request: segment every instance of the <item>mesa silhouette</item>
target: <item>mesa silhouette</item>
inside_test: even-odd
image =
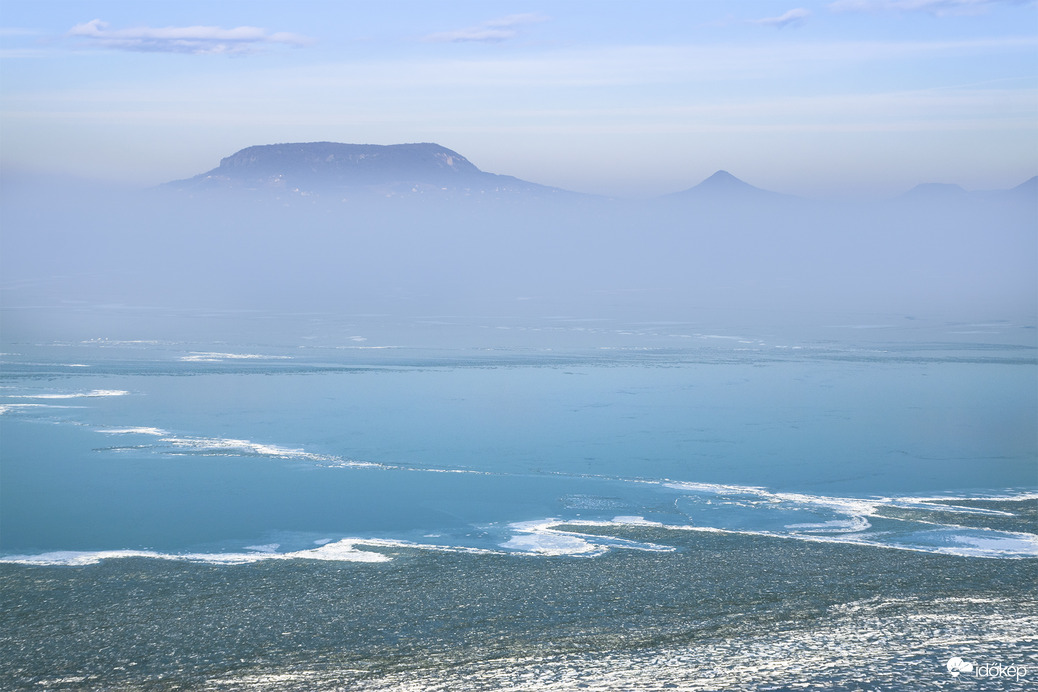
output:
[[[209,192],[230,190],[263,191],[287,195],[316,196],[356,195],[397,196],[490,196],[505,197],[519,195],[537,197],[577,194],[511,177],[482,171],[459,153],[433,143],[416,143],[385,145],[315,142],[260,145],[245,148],[221,160],[218,167],[188,179],[166,183],[167,187],[189,192]]]

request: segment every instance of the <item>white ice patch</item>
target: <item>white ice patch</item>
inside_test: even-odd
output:
[[[80,341],[83,344],[90,344],[106,346],[109,345],[158,345],[164,342],[156,340],[114,340],[102,337]]]
[[[247,456],[313,462],[327,468],[367,468],[388,469],[393,467],[371,462],[348,460],[336,456],[314,453],[298,448],[289,448],[271,444],[259,443],[243,439],[192,437],[171,437],[158,440],[172,446],[174,454],[192,454],[202,456]]]
[[[176,436],[161,428],[147,426],[99,427],[96,432],[111,435],[144,435],[161,438],[154,445],[137,445],[136,450],[147,450],[158,454],[212,456],[234,456],[257,457],[313,462],[327,468],[396,468],[370,462],[348,460],[335,456],[309,452],[303,449],[256,442],[245,439],[185,436]],[[0,413],[5,412],[0,407]]]
[[[403,540],[387,539],[354,539],[355,545],[364,545],[374,547],[425,550],[439,552],[491,555],[501,555],[499,551],[471,547],[418,543]]]
[[[864,533],[827,536],[823,537],[809,534],[785,535],[768,532],[741,532],[785,538],[792,538],[817,542],[844,543],[882,548],[951,555],[962,557],[1015,559],[1028,558],[1038,558],[1038,535],[978,529],[973,530],[960,527],[942,527],[933,530],[911,531],[903,533]]]
[[[363,541],[345,539],[331,542],[316,548],[279,554],[273,544],[266,546],[252,546],[245,548],[253,552],[203,553],[167,553],[143,550],[75,551],[61,551],[32,555],[11,555],[0,557],[0,563],[40,566],[83,566],[97,564],[103,560],[125,558],[147,558],[210,564],[227,565],[248,564],[270,560],[309,559],[327,561],[360,562],[374,563],[390,561],[389,557],[375,552],[358,550],[354,547]],[[268,550],[254,550],[258,548],[273,548]]]
[[[787,524],[785,528],[800,531],[806,531],[814,533],[854,533],[864,531],[871,528],[871,524],[863,516],[856,516],[848,519],[837,519],[816,523]]]
[[[808,495],[803,493],[775,492],[758,487],[665,481],[661,485],[687,494],[676,501],[676,506],[706,528],[735,533],[822,542],[848,543],[886,548],[974,557],[1005,558],[1038,557],[1038,535],[969,527],[948,523],[940,515],[953,514],[1013,517],[1013,513],[1000,510],[951,504],[957,499],[965,503],[969,498],[891,498],[887,497],[853,498]],[[882,510],[903,509],[934,514],[917,517],[887,516]],[[1034,492],[1002,497],[972,498],[984,499],[1024,500],[1033,498]],[[887,522],[883,530],[874,530],[869,519]],[[795,521],[801,517],[810,521]]]
[[[657,552],[673,552],[673,547],[641,542],[605,535],[585,534],[557,527],[568,524],[591,526],[614,526],[618,527],[635,525],[663,526],[654,522],[648,522],[642,517],[629,517],[617,517],[623,521],[602,522],[590,521],[565,521],[553,518],[541,520],[513,523],[508,526],[516,533],[508,540],[498,545],[508,550],[522,553],[542,555],[598,556],[614,548],[621,548]]]
[[[593,545],[578,537],[552,533],[533,533],[517,535],[499,545],[503,548],[523,552],[545,555],[597,555],[605,551],[602,547]]]
[[[1019,493],[984,496],[978,496],[970,498],[936,496],[932,497],[907,497],[897,498],[892,505],[900,508],[934,510],[955,513],[992,515],[990,516],[1014,516],[1013,513],[1000,510],[951,503],[959,501],[979,500],[1025,501],[1038,499],[1038,493],[1028,492],[1017,492]]]
[[[168,432],[159,428],[151,427],[126,427],[124,428],[103,428],[98,431],[105,434],[137,434],[157,436],[165,436],[169,434]]]
[[[219,565],[239,565],[276,560],[316,560],[325,561],[378,563],[392,561],[392,556],[383,553],[360,549],[361,547],[435,551],[441,552],[491,555],[501,555],[501,551],[457,546],[424,544],[401,540],[366,538],[349,538],[337,539],[326,538],[312,541],[316,547],[279,553],[280,543],[273,543],[244,546],[240,551],[201,553],[170,553],[148,550],[55,551],[32,555],[10,555],[0,556],[0,564],[17,564],[33,566],[85,566],[99,563],[104,560],[126,558],[145,558]]]
[[[766,516],[768,510],[787,513],[808,512],[816,516],[825,514],[834,515],[832,519],[815,522],[790,522],[785,524],[786,528],[820,531],[861,531],[870,527],[866,517],[875,516],[878,506],[891,504],[890,498],[850,498],[823,496],[786,492],[773,492],[761,487],[702,483],[676,482],[664,482],[664,487],[708,497],[706,503],[728,504],[763,510]]]
[[[603,547],[594,545],[580,537],[558,531],[554,527],[562,522],[553,518],[542,520],[512,523],[508,527],[517,533],[508,540],[498,545],[503,548],[524,553],[544,555],[597,555],[606,551]]]
[[[17,403],[13,404],[7,403],[9,404],[0,404],[0,415],[8,413],[12,411],[20,410],[30,408],[66,408],[64,407],[60,407],[48,406],[44,404],[37,404]]]
[[[663,523],[647,520],[642,516],[632,516],[622,515],[620,516],[616,516],[612,519],[612,523],[618,525],[652,526],[653,527],[663,527]]]
[[[267,355],[257,354],[245,354],[210,352],[192,352],[187,355],[180,357],[179,360],[183,362],[222,362],[228,360],[278,360],[291,359],[290,356]]]
[[[46,399],[66,399],[89,398],[120,396],[128,395],[130,392],[123,390],[102,390],[99,389],[86,392],[72,393],[29,394],[21,395],[7,395],[11,398]]]
[[[245,546],[245,550],[249,550],[264,553],[275,553],[280,546],[277,542],[268,544]]]
[[[346,539],[330,542],[315,548],[283,554],[283,559],[309,559],[329,561],[377,562],[389,562],[391,558],[380,553],[358,550],[354,547],[365,542]]]
[[[992,532],[988,535],[980,534],[958,534],[950,537],[950,542],[955,545],[938,548],[938,552],[943,552],[965,556],[988,557],[1038,557],[1038,535],[1003,532]]]
[[[700,493],[723,494],[755,495],[766,494],[768,491],[762,487],[733,485],[678,481],[666,481],[661,484],[666,487],[678,490]]]
[[[218,456],[260,456],[284,459],[297,459],[313,461],[347,463],[335,457],[311,453],[301,449],[294,449],[240,439],[193,437],[164,437],[159,441],[167,443],[183,453]]]

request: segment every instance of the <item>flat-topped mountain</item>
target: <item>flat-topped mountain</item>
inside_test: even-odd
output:
[[[221,160],[219,167],[202,175],[238,180],[269,181],[290,178],[301,181],[347,184],[374,184],[398,182],[408,180],[449,183],[483,176],[482,172],[461,155],[444,147],[431,143],[382,145],[318,142],[312,143],[278,144],[249,147]]]
[[[424,143],[385,145],[314,142],[251,146],[221,160],[218,167],[192,178],[168,183],[170,187],[188,191],[239,190],[263,190],[304,195],[333,195],[337,193],[372,192],[389,196],[444,193],[475,195],[548,195],[565,193],[561,190],[528,182],[512,177],[483,172],[463,156],[438,144]]]

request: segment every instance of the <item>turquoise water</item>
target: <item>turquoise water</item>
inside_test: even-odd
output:
[[[167,678],[189,686],[299,688],[344,684],[357,689],[495,689],[527,678],[543,689],[680,684],[690,690],[737,684],[730,670],[749,665],[746,651],[800,650],[815,683],[853,689],[866,677],[832,642],[888,661],[884,685],[909,685],[905,666],[925,666],[929,679],[947,681],[941,656],[972,654],[1035,663],[1038,465],[1038,352],[1027,324],[819,325],[812,330],[735,330],[690,324],[612,325],[559,320],[504,332],[498,322],[464,324],[465,339],[423,346],[413,332],[379,333],[362,320],[347,327],[279,331],[276,339],[87,338],[71,340],[7,340],[0,397],[0,573],[4,586],[4,659],[18,684],[78,687],[149,684]],[[791,684],[781,668],[757,668],[744,687]],[[236,637],[209,633],[197,594]],[[633,676],[610,684],[602,660],[611,660]],[[885,613],[901,622],[897,636],[883,640]],[[993,639],[990,614],[1006,616]],[[903,661],[910,641],[923,658]]]
[[[3,553],[10,559],[63,551],[153,550],[162,553],[288,553],[346,539],[394,540],[491,551],[596,552],[601,548],[551,532],[550,521],[592,521],[747,531],[967,554],[1025,556],[1038,554],[1033,535],[991,530],[996,513],[961,507],[954,522],[925,517],[888,524],[892,513],[936,511],[926,498],[1028,497],[1036,492],[1038,393],[1034,349],[1024,344],[959,341],[859,344],[681,332],[669,338],[682,346],[555,350],[376,348],[366,346],[219,344],[94,340],[70,344],[24,344],[4,357]],[[1005,327],[1004,340],[1027,331]]]

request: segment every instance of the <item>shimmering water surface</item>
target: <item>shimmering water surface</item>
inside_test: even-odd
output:
[[[306,689],[622,689],[814,686],[862,690],[962,683],[943,666],[950,657],[1027,666],[1038,679],[1038,517],[1038,374],[1033,325],[1009,323],[821,324],[809,330],[741,330],[694,324],[615,325],[562,320],[534,324],[417,322],[391,335],[361,320],[284,326],[277,339],[111,338],[9,340],[3,347],[0,489],[1,664],[13,688],[168,687]],[[467,335],[453,342],[438,337],[452,328]]]

